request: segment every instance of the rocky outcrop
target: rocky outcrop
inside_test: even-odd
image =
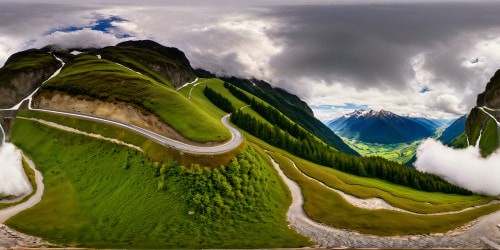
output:
[[[480,107],[486,106],[493,109],[500,109],[500,70],[497,70],[497,71],[491,79],[489,83],[488,83],[484,92],[478,95],[477,102],[477,106]]]
[[[29,50],[14,54],[6,62],[4,67],[0,69],[0,108],[9,108],[16,104],[21,100],[30,94],[56,71],[61,64],[52,56],[39,50]]]
[[[500,127],[497,122],[500,121],[500,70],[498,70],[487,85],[484,92],[478,95],[477,100],[477,106],[473,108],[467,118],[465,132],[470,145],[475,145],[479,144],[481,154],[485,157],[489,155],[498,149],[500,145]]]

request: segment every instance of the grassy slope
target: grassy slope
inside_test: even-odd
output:
[[[215,91],[220,94],[221,94],[230,101],[235,108],[239,109],[249,105],[247,104],[231,94],[230,91],[223,86],[224,82],[219,79],[211,78],[213,79],[204,79],[198,80],[199,84],[195,86],[193,85],[188,86],[180,90],[185,96],[189,96],[189,93],[192,87],[191,96],[191,100],[197,105],[201,108],[212,111],[208,113],[214,114],[217,112],[224,114],[226,114],[214,105],[205,97],[203,93],[203,89],[208,86]],[[269,125],[270,126],[274,125],[270,123],[264,118],[250,107],[247,107],[242,110],[243,113],[251,115],[259,121]],[[269,106],[268,103],[250,93],[240,89],[242,91],[250,97],[267,106]],[[313,135],[311,136],[320,143],[324,144],[325,143]],[[294,121],[285,116],[291,123],[295,123]],[[330,149],[337,151],[334,147]],[[284,114],[279,111],[279,113]]]
[[[376,179],[355,176],[333,169],[321,166],[292,156],[294,161],[299,169],[306,174],[322,182],[331,187],[335,188],[363,199],[379,197],[383,199],[394,206],[414,212],[419,213],[434,213],[451,211],[455,211],[474,206],[484,204],[492,200],[494,197],[469,196],[453,195],[441,193],[432,193],[419,191],[403,186],[395,185],[385,181]]]
[[[483,204],[490,201],[495,197],[471,196],[467,196],[451,194],[435,193],[420,191],[404,186],[398,185],[382,180],[371,178],[361,177],[342,172],[338,170],[322,166],[302,159],[290,154],[283,150],[271,146],[257,138],[245,133],[245,136],[253,143],[257,144],[263,148],[283,155],[293,160],[302,171],[310,176],[319,180],[332,187],[361,198],[372,198],[376,197],[384,199],[393,206],[398,207],[419,213],[433,213],[460,210],[472,206]]]
[[[481,140],[479,144],[481,150],[481,154],[484,158],[485,157],[493,153],[499,146],[500,135],[498,133],[498,128],[497,124],[493,119],[489,117],[484,128],[482,133]]]
[[[312,184],[313,187],[306,187],[309,193],[306,198],[309,202],[305,207],[309,214],[318,221],[334,225],[339,225],[343,228],[358,230],[362,232],[384,235],[407,234],[435,232],[443,232],[459,226],[479,216],[500,209],[499,205],[488,206],[483,208],[458,214],[434,216],[422,216],[384,210],[380,211],[370,211],[354,208],[339,196],[323,187]],[[486,203],[493,199],[479,196],[466,196],[424,192],[386,182],[378,179],[364,178],[348,174],[332,169],[316,165],[293,156],[284,151],[271,146],[247,133],[243,133],[247,139],[265,149],[282,153],[292,158],[306,168],[313,171],[317,177],[321,177],[331,185],[353,195],[364,198],[379,197],[383,198],[395,206],[421,213],[430,213],[460,210],[467,207]],[[235,104],[233,98],[229,93],[219,92]],[[217,91],[216,83],[209,86]],[[330,210],[338,210],[332,214]],[[414,226],[407,222],[415,222]],[[201,94],[198,98],[204,98]],[[357,216],[362,213],[365,216]],[[390,228],[383,226],[388,224]],[[195,93],[193,89],[193,98]]]
[[[167,157],[171,157],[181,164],[188,166],[195,163],[212,168],[227,164],[237,154],[245,147],[244,143],[239,147],[227,153],[218,155],[196,155],[177,151],[168,147],[165,147],[141,135],[119,127],[87,120],[50,114],[34,111],[29,111],[25,110],[19,112],[17,116],[26,117],[31,117],[54,122],[66,126],[78,129],[79,130],[91,133],[99,134],[105,137],[111,138],[115,138],[120,140],[140,147],[149,158],[155,161],[159,161]]]
[[[20,73],[33,71],[49,67],[57,68],[60,64],[54,57],[47,53],[42,52],[37,50],[30,50],[21,52],[14,55],[7,61],[3,68],[0,68],[0,87],[14,88],[16,86],[6,85],[10,82],[11,78],[16,77]]]
[[[463,148],[467,146],[466,136],[468,136],[471,145],[476,145],[478,142],[480,147],[482,157],[485,157],[489,155],[497,149],[500,143],[500,137],[498,129],[495,121],[490,117],[482,111],[477,108],[473,108],[470,113],[467,119],[466,126],[466,132],[458,137],[452,141],[451,146]],[[478,139],[481,132],[481,141],[478,141]]]
[[[285,151],[271,146],[259,139],[245,132],[244,133],[246,138],[250,138],[250,141],[254,143],[258,142],[260,146],[273,151],[277,151],[293,159],[301,165],[307,166],[310,169],[317,168],[324,177],[333,176],[349,187],[342,186],[341,189],[353,195],[365,198],[384,196],[398,207],[411,208],[412,201],[421,206],[413,208],[418,212],[429,213],[458,210],[473,205],[483,204],[493,199],[480,196],[468,196],[439,193],[432,193],[420,191],[407,187],[390,183],[379,179],[367,178],[357,176],[315,164],[292,155]],[[217,80],[212,82],[208,83],[211,88],[222,94],[232,102],[235,107],[245,106],[241,101],[230,94],[222,85],[221,81]],[[192,91],[192,97],[202,99],[207,102],[210,102],[201,94],[203,87],[201,83]],[[435,204],[440,204],[440,206],[427,206],[423,204],[427,202]],[[207,103],[207,107],[214,104]],[[181,91],[189,91],[184,89]]]
[[[467,134],[464,132],[454,139],[447,145],[449,145],[454,148],[466,148],[468,146],[467,139]]]
[[[340,228],[354,230],[363,233],[381,235],[400,235],[444,232],[458,227],[482,215],[496,211],[500,208],[500,204],[493,205],[477,209],[464,212],[459,214],[431,216],[413,215],[394,211],[384,210],[367,210],[358,208],[351,205],[341,198],[338,194],[323,187],[316,182],[308,179],[300,173],[291,165],[290,161],[280,154],[273,153],[272,155],[284,171],[287,176],[298,183],[302,190],[305,199],[304,210],[313,220]]]
[[[328,144],[343,152],[354,155],[358,155],[358,153],[347,145],[333,132],[324,124],[320,121],[316,119],[309,108],[304,106],[305,104],[297,97],[282,90],[273,88],[271,85],[262,81],[257,81],[257,86],[255,86],[248,80],[239,79],[233,77],[229,78],[221,78],[233,84],[248,93],[252,93],[254,96],[258,96],[290,118],[296,123],[300,125]]]
[[[172,86],[170,82],[162,76],[151,69],[145,66],[136,59],[146,59],[150,62],[159,65],[167,64],[173,67],[178,67],[177,64],[154,50],[134,47],[129,46],[125,47],[114,46],[112,47],[107,47],[99,50],[99,52],[103,58],[119,63],[128,67],[134,69],[167,86]]]
[[[224,95],[233,105],[237,110],[249,105],[242,101],[232,95],[223,85],[224,82],[222,80],[215,78],[209,79],[199,79],[197,86],[190,85],[181,89],[180,92],[187,97],[189,96],[189,92],[191,91],[191,99],[194,104],[204,109],[209,113],[217,116],[218,117],[227,114],[221,110],[214,105],[205,97],[203,93],[203,89],[208,86],[218,93]],[[256,112],[250,107],[246,107],[242,112],[249,114],[263,122],[267,123],[272,126],[271,124]],[[247,93],[250,96],[263,103],[267,104],[259,98]]]
[[[13,141],[33,159],[43,174],[46,187],[44,198],[41,203],[9,220],[8,224],[24,232],[44,237],[52,241],[77,246],[142,248],[147,247],[161,248],[178,247],[188,248],[225,247],[246,247],[250,248],[271,247],[290,247],[303,246],[309,243],[286,226],[285,215],[290,199],[277,175],[270,166],[265,166],[263,172],[267,184],[259,199],[259,207],[244,214],[230,214],[229,219],[223,218],[203,223],[188,215],[189,208],[187,199],[189,195],[182,187],[195,185],[187,183],[185,178],[170,176],[166,179],[167,187],[165,191],[157,191],[157,178],[151,162],[135,150],[104,141],[64,132],[31,121],[17,120],[13,130]],[[136,163],[127,169],[123,167],[127,160]]]
[[[69,62],[58,77],[51,80],[44,85],[42,92],[57,91],[66,92],[75,95],[84,95],[110,102],[120,101],[130,103],[141,109],[154,113],[173,127],[187,138],[198,142],[219,141],[229,139],[230,133],[220,122],[192,103],[174,89],[147,76],[135,73],[110,61],[97,59],[97,57],[90,55],[80,55]]]

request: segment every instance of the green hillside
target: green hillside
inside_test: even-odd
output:
[[[184,167],[166,157],[160,162],[154,162],[135,150],[105,141],[65,132],[31,121],[18,119],[13,130],[14,143],[32,158],[44,176],[45,192],[43,202],[7,221],[9,225],[21,231],[46,238],[52,242],[72,246],[116,248],[255,248],[297,247],[309,245],[308,241],[287,227],[285,216],[290,199],[282,182],[265,160],[255,151],[249,147],[225,166],[212,170],[195,165]]]
[[[31,49],[14,54],[6,61],[4,66],[0,70],[0,108],[9,108],[16,104],[31,93],[37,86],[47,79],[60,67],[61,63],[45,50]]]
[[[30,110],[20,111],[12,130],[12,142],[34,161],[44,178],[45,190],[42,202],[10,219],[6,224],[29,235],[39,236],[62,247],[162,249],[171,248],[288,248],[312,247],[313,243],[296,232],[287,220],[287,213],[292,200],[289,190],[270,162],[271,156],[287,176],[298,183],[304,197],[304,211],[313,221],[338,228],[374,235],[396,235],[442,233],[461,226],[481,216],[499,210],[500,204],[487,204],[496,197],[484,197],[449,183],[440,177],[418,171],[380,157],[360,157],[331,131],[327,133],[317,122],[308,106],[297,97],[255,80],[204,78],[177,90],[178,84],[191,77],[189,62],[183,62],[184,55],[143,41],[136,44],[127,43],[74,56],[67,54],[66,65],[60,75],[46,83],[36,97],[36,101],[62,93],[75,97],[130,105],[146,114],[154,114],[190,140],[199,142],[222,141],[229,138],[230,133],[219,120],[228,113],[232,113],[230,120],[244,135],[243,143],[229,152],[216,155],[200,155],[182,152],[158,143],[127,129],[88,120]],[[354,206],[331,189],[362,199],[380,198],[395,210],[380,209],[370,210]],[[495,124],[488,121],[484,126],[480,147],[492,149],[494,141],[489,140]],[[187,70],[185,75],[179,78],[159,68]],[[54,123],[86,133],[69,132],[43,123]],[[478,138],[479,129],[474,129],[470,138]],[[402,153],[414,150],[396,147]],[[474,116],[481,118],[481,112]],[[433,215],[445,212],[454,213]]]
[[[37,94],[37,98],[44,96],[50,96],[57,93],[65,93],[83,98],[88,97],[112,103],[119,102],[132,105],[143,112],[155,114],[185,137],[191,140],[200,142],[221,141],[228,139],[230,135],[220,121],[209,115],[203,110],[194,105],[166,82],[160,82],[146,75],[136,73],[109,60],[99,59],[94,55],[82,54],[70,60],[59,75],[47,82]]]
[[[145,40],[143,41],[132,41],[121,43],[116,46],[111,46],[91,52],[94,54],[98,54],[103,58],[122,64],[136,71],[141,72],[160,82],[178,87],[186,83],[195,80],[196,76],[183,52],[175,48],[169,48],[152,41]]]
[[[249,93],[263,100],[280,111],[289,118],[308,131],[325,142],[326,143],[342,152],[353,155],[359,155],[358,153],[343,142],[341,138],[334,133],[324,124],[316,118],[314,116],[311,109],[301,100],[298,97],[278,88],[274,88],[269,84],[263,81],[241,79],[233,77],[229,78],[222,77],[221,79],[232,84]]]
[[[484,92],[478,95],[476,105],[470,112],[467,118],[465,129],[465,133],[454,139],[451,143],[452,147],[463,148],[467,146],[467,138],[470,145],[475,145],[479,144],[480,151],[482,156],[486,157],[496,151],[500,146],[500,129],[493,117],[498,121],[500,118],[500,111],[492,111],[488,109],[500,110],[500,70],[498,70],[487,84]],[[478,139],[481,132],[481,139],[479,142]]]

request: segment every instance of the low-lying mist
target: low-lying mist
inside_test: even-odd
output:
[[[495,196],[500,194],[500,150],[498,150],[488,157],[484,159],[480,154],[479,149],[472,146],[465,149],[455,149],[447,147],[440,142],[433,139],[428,139],[421,144],[417,150],[417,159],[414,166],[421,171],[435,174],[440,176],[452,183],[468,189],[476,193]]]
[[[14,145],[9,143],[6,143],[0,146],[0,196],[6,196],[10,195],[17,196],[31,192],[32,188],[24,172],[22,165],[22,158],[21,153]]]

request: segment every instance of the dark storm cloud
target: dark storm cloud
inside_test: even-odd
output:
[[[403,88],[414,73],[409,62],[411,57],[423,52],[433,52],[426,64],[426,68],[440,77],[460,86],[469,78],[459,65],[457,56],[460,49],[472,45],[465,41],[455,41],[460,35],[500,27],[500,3],[472,3],[430,3],[405,4],[361,5],[291,6],[271,10],[267,15],[278,19],[281,23],[280,29],[268,32],[274,39],[283,43],[285,47],[282,53],[272,58],[271,65],[276,75],[292,77],[306,76],[320,80],[346,82],[360,88],[385,86],[395,88]]]

